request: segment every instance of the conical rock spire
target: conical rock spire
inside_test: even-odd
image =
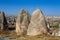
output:
[[[27,35],[37,35],[49,32],[47,30],[47,28],[45,18],[41,10],[40,9],[36,9],[33,13],[31,18],[29,26],[28,25]]]
[[[23,9],[19,12],[21,13],[17,16],[16,23],[16,31],[17,35],[22,35],[26,34],[27,30],[30,20],[30,13],[29,15],[28,11],[26,11]]]

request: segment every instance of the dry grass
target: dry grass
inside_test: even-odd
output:
[[[15,39],[17,40],[60,40],[60,37],[34,37],[30,36],[32,37],[21,37]]]
[[[41,35],[33,36],[26,36],[28,35],[24,36],[17,36],[15,32],[14,31],[10,31],[7,33],[6,33],[1,30],[0,31],[0,37],[5,37],[6,39],[5,40],[9,39],[8,40],[12,39],[17,40],[60,40],[60,37],[54,37],[50,36],[49,38],[49,36],[45,37]]]

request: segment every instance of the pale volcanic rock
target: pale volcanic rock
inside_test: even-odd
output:
[[[16,23],[16,31],[17,35],[25,35],[27,31],[28,26],[30,22],[30,15],[27,10],[26,12],[24,9],[22,10],[21,10],[19,15],[17,16]]]
[[[27,35],[31,35],[29,36],[34,35],[44,34],[45,33],[46,34],[48,32],[47,29],[45,18],[41,10],[40,9],[36,9],[33,13],[31,18],[29,26],[28,25]]]
[[[7,31],[8,26],[7,21],[5,15],[5,13],[4,12],[0,12],[0,29],[5,31],[6,29]]]

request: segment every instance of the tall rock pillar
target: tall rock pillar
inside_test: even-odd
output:
[[[33,13],[31,18],[29,26],[28,25],[27,35],[33,36],[36,35],[43,34],[48,32],[47,29],[45,18],[41,10],[40,9],[36,9]]]
[[[8,26],[6,18],[4,12],[0,12],[0,29],[3,30],[7,30]]]
[[[30,14],[26,11],[23,9],[19,12],[21,13],[17,16],[16,23],[16,31],[17,35],[25,35],[27,33],[27,29],[30,22]]]

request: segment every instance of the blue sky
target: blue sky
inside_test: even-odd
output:
[[[24,9],[29,11],[29,12],[31,15],[36,8],[40,8],[45,16],[60,16],[60,0],[0,0],[0,11],[4,11],[6,15],[18,15],[18,14],[20,11],[20,9]]]

